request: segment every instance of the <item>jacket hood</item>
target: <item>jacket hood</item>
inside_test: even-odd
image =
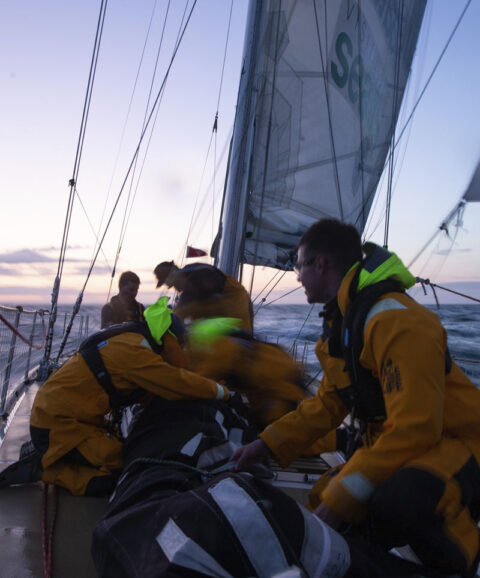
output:
[[[337,296],[338,304],[343,316],[350,302],[349,292],[351,284],[359,267],[361,267],[356,288],[356,293],[369,286],[388,279],[392,279],[400,283],[402,289],[405,290],[413,286],[416,282],[416,278],[411,274],[397,255],[371,242],[363,244],[363,250],[366,256],[362,265],[360,262],[355,263],[346,274],[341,283]]]
[[[396,254],[385,249],[373,243],[364,243],[363,248],[366,258],[361,270],[358,283],[357,292],[375,283],[388,279],[392,279],[400,283],[401,287],[405,290],[411,287],[416,283],[416,279],[408,270],[401,260]]]

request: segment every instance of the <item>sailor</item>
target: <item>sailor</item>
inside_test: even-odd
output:
[[[228,385],[244,394],[249,403],[249,408],[258,426],[264,427],[295,408],[307,396],[303,382],[304,378],[302,369],[287,352],[279,346],[254,339],[250,332],[241,329],[241,320],[233,318],[212,318],[193,322],[190,327],[188,337],[189,344],[188,351],[190,366],[195,372]]]
[[[363,434],[363,446],[354,451],[343,467],[320,478],[310,494],[309,506],[321,519],[337,529],[344,529],[349,525],[385,550],[408,543],[423,564],[439,572],[474,576],[479,560],[480,474],[480,392],[452,360],[448,352],[446,332],[436,315],[403,292],[416,281],[396,255],[370,243],[364,246],[367,258],[363,259],[360,237],[355,227],[332,219],[323,219],[310,227],[299,242],[296,271],[310,303],[324,303],[324,328],[315,350],[325,373],[316,397],[307,399],[295,410],[266,428],[257,440],[238,450],[232,457],[239,469],[247,468],[271,453],[283,467],[303,453],[318,439],[340,425],[349,412],[360,421]]]
[[[172,331],[172,312],[167,306],[168,299],[164,297],[145,310],[146,323],[130,322],[110,327],[91,336],[82,344],[78,352],[71,358],[40,387],[33,404],[30,423],[30,433],[35,451],[0,473],[0,487],[39,480],[66,488],[76,495],[106,495],[112,491],[122,465],[122,441],[116,427],[123,407],[138,402],[148,402],[148,393],[168,400],[225,399],[229,397],[228,389],[212,380],[185,370],[185,355]],[[105,418],[109,413],[113,415],[113,424]]]
[[[109,303],[103,306],[101,313],[101,327],[102,329],[110,325],[133,320],[139,321],[143,320],[144,306],[135,299],[137,295],[140,283],[139,277],[132,271],[126,271],[121,274],[118,283],[119,291],[118,295],[113,296]]]
[[[180,294],[174,308],[175,314],[186,323],[198,319],[217,317],[233,317],[241,320],[241,328],[251,332],[253,328],[253,312],[251,300],[243,285],[217,268],[206,263],[196,263],[190,264],[180,269],[174,262],[161,262],[153,271],[157,279],[157,287],[164,285],[170,288],[174,287]]]

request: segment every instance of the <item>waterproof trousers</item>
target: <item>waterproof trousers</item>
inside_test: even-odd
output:
[[[47,463],[42,458],[42,481],[66,488],[74,495],[99,496],[109,495],[113,490],[122,467],[122,442],[105,430],[91,426],[90,435],[85,437],[78,445],[55,461]],[[51,444],[50,436],[51,430],[31,426],[30,431],[33,444],[39,453],[43,456],[47,453]]]
[[[467,447],[459,440],[444,437],[437,445],[424,455],[410,462],[390,476],[374,493],[368,503],[368,519],[363,530],[373,542],[380,544],[387,550],[397,546],[409,545],[424,565],[446,574],[459,574],[465,577],[474,576],[478,565],[480,554],[479,530],[477,524],[480,514],[480,470],[477,462]],[[315,495],[310,507],[315,507]],[[334,471],[325,476],[331,478]]]

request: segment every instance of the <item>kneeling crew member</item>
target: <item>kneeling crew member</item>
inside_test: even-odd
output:
[[[404,291],[415,283],[415,279],[394,254],[372,244],[364,246],[366,258],[362,258],[361,239],[355,227],[332,219],[323,219],[312,226],[301,238],[298,249],[297,272],[309,302],[325,303],[323,332],[315,351],[324,370],[324,376],[316,396],[305,401],[295,410],[267,427],[257,440],[237,451],[231,458],[238,460],[237,468],[247,467],[272,452],[279,463],[285,466],[343,421],[349,412],[362,423],[363,446],[353,452],[341,470],[319,479],[310,495],[310,506],[320,518],[335,528],[352,524],[358,528],[367,527],[366,537],[387,549],[408,543],[424,564],[441,572],[474,576],[479,558],[480,478],[480,392],[452,360],[448,352],[446,332],[436,315],[410,298]]]
[[[214,381],[184,369],[185,357],[175,335],[171,332],[172,314],[167,305],[167,298],[162,298],[145,310],[146,323],[131,322],[105,329],[87,339],[76,354],[41,386],[34,401],[30,423],[31,440],[41,459],[39,477],[32,467],[32,460],[27,458],[25,464],[21,460],[0,474],[0,487],[13,484],[41,480],[66,488],[76,495],[106,495],[112,491],[122,465],[122,442],[105,417],[111,412],[120,413],[122,407],[141,400],[149,393],[171,400],[190,399],[227,399],[229,394],[228,390]]]

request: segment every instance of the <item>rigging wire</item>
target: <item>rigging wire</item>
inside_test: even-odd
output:
[[[145,149],[141,167],[138,175],[135,189],[135,193],[131,204],[130,205],[127,221],[127,226],[130,219],[133,208],[133,204],[138,193],[141,177],[146,163],[148,152],[154,132],[160,110],[160,105],[163,101],[163,97],[165,92],[165,85],[161,90],[161,94],[159,104],[156,111],[155,116],[150,129],[150,133],[148,139]],[[184,10],[175,42],[175,46],[178,44],[182,27],[184,22],[187,11],[188,5],[188,0],[187,1]],[[126,226],[125,229],[125,233],[122,238],[122,245],[124,240],[126,232]]]
[[[325,67],[324,62],[324,58],[319,29],[316,2],[313,3],[315,18],[315,23],[322,70],[327,70],[323,77],[324,79],[324,84],[325,98],[327,109],[327,115],[329,126],[329,136],[333,162],[334,171],[335,185],[337,196],[340,218],[343,222],[344,215],[340,188],[340,184],[338,171],[336,150],[333,135],[333,127],[331,113],[330,98],[328,88],[328,71]],[[328,36],[326,28],[327,20],[327,2],[325,0],[324,5],[325,19],[324,17],[325,27],[324,34],[326,40]]]
[[[196,217],[196,211],[210,152],[213,140],[214,146],[213,165],[212,212],[212,244],[214,237],[214,219],[215,197],[217,162],[217,138],[219,110],[222,92],[225,69],[226,58],[228,50],[230,35],[233,6],[233,0],[231,0],[226,36],[223,54],[223,59],[220,78],[215,116],[211,134],[204,163],[192,213],[185,243],[182,252],[180,263],[183,264],[186,253],[186,248],[189,243],[195,218],[197,219],[203,206],[204,200]],[[208,188],[206,194],[208,194]]]
[[[114,176],[116,172],[126,132],[127,123],[130,117],[134,97],[139,79],[145,53],[155,12],[156,12],[157,0],[155,0],[150,17],[141,54],[140,59],[131,93],[126,115],[124,122],[117,152],[106,197],[96,237],[98,237],[103,223],[111,190],[113,185]],[[107,301],[109,298],[116,265],[116,262],[112,270],[112,276],[108,292]],[[96,246],[95,246],[92,252],[92,259],[95,252]]]
[[[255,220],[254,226],[255,236],[255,244],[253,254],[255,261],[258,256],[258,250],[260,239],[260,228],[262,224],[268,168],[272,128],[273,111],[277,73],[278,54],[280,45],[282,39],[280,33],[280,19],[282,12],[282,2],[280,2],[279,9],[275,16],[277,21],[272,24],[272,38],[275,34],[275,41],[273,61],[273,68],[271,94],[269,106],[268,126],[263,165],[263,173],[261,189],[260,208],[258,216]],[[253,288],[253,283],[256,265],[253,265],[249,294],[251,296]],[[255,313],[256,314],[263,304],[263,300],[259,307]]]
[[[77,198],[84,213],[86,219],[94,236],[95,240],[97,244],[99,243],[98,232],[96,232],[94,227],[89,217],[84,204],[82,200],[77,187],[75,187],[75,192],[76,198]],[[109,261],[102,248],[102,254],[105,260],[105,262],[108,268],[110,268]]]
[[[282,275],[280,277],[273,285],[264,298],[262,298],[260,303],[254,313],[254,316],[258,314],[258,313],[265,303],[266,300],[278,284],[283,278],[287,272],[288,271],[282,271]],[[291,290],[290,292],[285,294],[284,296],[285,296],[292,292]],[[268,305],[274,302],[275,301],[271,301]]]
[[[135,161],[130,180],[130,184],[120,231],[114,265],[111,276],[109,290],[107,299],[109,298],[113,281],[123,245],[130,216],[137,194],[141,177],[151,141],[152,136],[160,107],[157,107],[155,119],[152,125],[149,138],[146,145],[143,160],[137,180],[135,189],[132,198],[132,192],[138,161],[138,155]],[[143,131],[146,122],[159,62],[170,6],[170,0],[169,0],[165,14],[162,30],[157,51],[156,58],[145,109],[141,132]],[[149,25],[148,33],[151,31]]]
[[[266,304],[264,305],[266,306],[270,305],[278,301],[295,292],[301,289],[302,287],[303,286],[299,286],[291,290],[279,297],[273,300]]]
[[[404,8],[404,3],[402,0],[397,34],[395,68],[393,90],[392,113],[392,119],[393,127],[391,143],[395,143],[395,121],[398,102],[398,87],[400,71],[400,51],[402,40]],[[384,248],[388,248],[388,242],[391,204],[394,160],[395,146],[391,146],[388,162],[389,166],[386,205],[384,239]]]
[[[398,137],[394,143],[392,149],[395,150],[399,144],[405,132],[411,125],[415,112],[424,96],[428,87],[436,72],[451,42],[457,31],[460,24],[463,19],[468,8],[472,0],[467,0],[465,5],[446,42],[421,91],[414,104],[410,113],[405,121]],[[376,225],[370,235],[371,236],[380,225],[382,218],[380,217]],[[428,243],[427,243],[416,258],[421,254],[430,243],[436,235],[436,233]]]
[[[433,77],[437,70],[439,65],[445,54],[447,49],[449,46],[472,0],[467,0],[463,10],[458,19],[443,49],[426,82],[422,91],[414,105],[411,112],[406,121],[394,145],[394,149],[397,146],[403,135],[408,125],[411,121],[419,104],[423,97]]]
[[[282,272],[281,270],[277,270],[276,272],[271,278],[265,286],[260,291],[252,301],[252,304],[254,304],[263,292],[266,291],[267,287],[272,283],[276,276],[280,274]]]
[[[294,344],[298,340],[300,335],[308,320],[310,316],[313,311],[315,304],[312,304],[306,317],[295,338],[294,339]]]
[[[90,266],[85,282],[74,306],[71,318],[62,340],[56,360],[58,361],[63,351],[73,324],[73,321],[80,308],[84,292],[93,269],[95,263],[121,197],[135,162],[148,127],[157,107],[162,93],[180,45],[189,23],[198,0],[194,0],[193,4],[184,27],[180,36],[179,41],[174,50],[163,80],[149,114],[144,128],[141,134],[136,148],[116,200],[105,228],[98,248]]]
[[[102,0],[100,7],[92,55],[88,80],[82,115],[72,176],[69,182],[70,190],[58,264],[57,272],[52,293],[51,306],[49,318],[44,356],[40,364],[39,377],[41,378],[46,377],[48,370],[48,362],[51,352],[53,340],[54,325],[56,320],[58,298],[66,251],[77,181],[78,177],[90,107],[91,100],[101,42],[103,34],[103,29],[108,0]]]
[[[363,96],[363,92],[362,88],[363,80],[363,75],[359,74],[359,87],[358,91],[359,95],[360,146],[360,167],[359,174],[361,181],[361,195],[362,201],[359,214],[358,215],[355,224],[361,219],[364,228],[366,220],[365,215],[365,210],[367,206],[367,203],[365,199],[365,169],[364,171],[365,163],[364,136]],[[362,50],[361,35],[359,31],[357,35],[357,51],[361,59],[362,56]],[[357,21],[356,25],[358,30],[361,31],[360,15],[361,17],[361,8],[359,3],[357,13]]]
[[[200,218],[202,212],[206,207],[209,192],[213,185],[213,176],[207,186],[205,193],[201,201],[198,209],[196,218],[192,222],[192,227],[189,236],[192,237],[197,230],[202,231],[206,228],[206,222],[209,215],[208,210],[202,221]],[[229,155],[228,158],[230,158],[231,140],[233,129],[232,127],[224,143],[223,148],[217,161],[216,168],[217,173],[227,150],[228,147],[229,151]],[[216,198],[220,195],[226,186],[226,182],[224,182],[224,186],[215,193]],[[182,255],[186,254],[185,253],[186,244],[183,249]],[[220,213],[222,215],[223,205],[223,201]],[[227,163],[227,172],[228,170],[228,161]],[[203,182],[203,175],[202,180]]]

